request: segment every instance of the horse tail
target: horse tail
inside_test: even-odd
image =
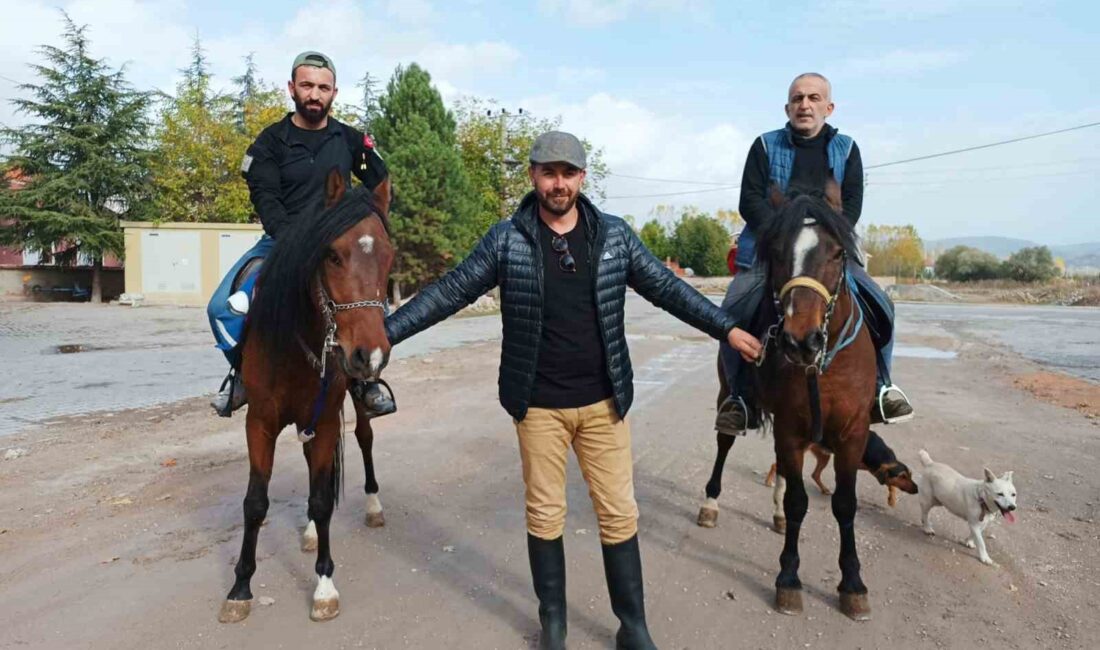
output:
[[[926,450],[921,449],[918,454],[922,464],[925,468],[931,466],[934,462]]]

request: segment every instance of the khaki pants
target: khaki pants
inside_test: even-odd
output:
[[[630,539],[637,531],[638,508],[634,497],[630,430],[628,424],[618,416],[612,398],[585,407],[565,409],[530,408],[524,420],[516,423],[526,491],[526,517],[528,533],[541,539],[552,540],[563,535],[566,515],[566,470],[567,450],[571,443],[575,452],[599,521],[600,535],[602,544],[616,544]]]

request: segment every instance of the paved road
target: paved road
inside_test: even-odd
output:
[[[65,304],[0,303],[0,351],[4,378],[0,385],[0,437],[60,416],[152,406],[213,393],[227,369],[223,357],[212,346],[204,310],[195,308],[97,306]],[[1049,366],[1094,381],[1100,381],[1100,309],[1086,308],[903,304],[898,307],[901,335],[932,334],[976,337],[1004,345],[1019,354]],[[418,336],[396,348],[393,359],[411,358],[472,343],[500,338],[499,317],[452,319],[434,328],[430,336]],[[628,303],[629,330],[661,332],[666,317],[633,294]],[[59,346],[80,346],[81,352],[58,353]],[[700,336],[688,330],[686,336]]]
[[[388,524],[382,529],[364,528],[363,472],[350,438],[344,498],[333,522],[333,543],[343,614],[331,623],[311,624],[307,617],[314,558],[297,549],[307,482],[299,443],[289,434],[280,438],[267,525],[261,531],[255,595],[274,599],[239,626],[214,621],[240,545],[241,500],[248,472],[240,418],[222,421],[195,399],[145,411],[77,418],[16,436],[28,455],[0,464],[0,647],[121,649],[126,648],[528,648],[538,622],[525,550],[520,468],[512,423],[496,402],[497,343],[498,318],[453,321],[412,339],[388,372],[403,400],[403,410],[376,423],[375,455]],[[959,544],[965,525],[940,512],[935,519],[940,536],[929,540],[920,532],[916,501],[904,495],[897,509],[886,509],[883,488],[862,475],[857,540],[875,614],[871,623],[853,624],[835,609],[837,535],[828,499],[812,490],[803,540],[802,574],[807,610],[802,617],[779,617],[770,606],[781,539],[769,530],[772,498],[759,482],[773,457],[770,444],[753,436],[738,440],[726,469],[719,528],[705,531],[693,523],[714,453],[714,343],[637,299],[629,300],[628,329],[638,391],[631,419],[650,625],[661,648],[1095,648],[1100,627],[1090,608],[1100,597],[1095,567],[1100,565],[1100,482],[1094,469],[1100,458],[1096,424],[1075,411],[1047,405],[1011,387],[1009,362],[951,335],[959,313],[903,307],[902,341],[935,346],[929,334],[962,351],[957,359],[898,358],[896,374],[922,410],[913,423],[879,430],[905,462],[913,463],[920,447],[974,477],[984,467],[1015,471],[1022,505],[1019,524],[991,528],[990,553],[1000,568],[985,567]],[[5,328],[22,330],[22,370],[37,373],[34,361],[55,363],[66,387],[94,369],[104,381],[127,382],[120,358],[150,367],[167,350],[188,359],[206,350],[208,373],[216,379],[221,361],[209,354],[197,310],[49,309],[33,322],[4,314]],[[615,624],[608,605],[594,517],[576,464],[569,461],[567,545],[571,648],[611,648]],[[83,341],[108,345],[113,337],[90,325],[113,317],[169,347],[49,355],[43,349],[90,331]],[[45,325],[63,329],[75,312],[87,319],[58,334],[45,335]],[[431,364],[407,354],[431,345]],[[44,386],[37,399],[66,400]],[[209,390],[196,370],[193,391]],[[174,374],[148,380],[174,386]]]

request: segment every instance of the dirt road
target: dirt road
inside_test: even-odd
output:
[[[345,497],[333,520],[333,544],[343,613],[329,624],[308,621],[314,557],[298,550],[307,490],[300,445],[290,433],[280,438],[267,525],[261,531],[254,595],[275,599],[239,625],[220,625],[214,617],[232,581],[247,472],[242,419],[220,420],[199,397],[138,411],[74,416],[0,439],[0,447],[23,450],[21,457],[0,461],[0,648],[527,648],[538,626],[525,549],[520,469],[512,422],[495,401],[499,344],[490,340],[403,359],[386,370],[402,410],[378,422],[375,453],[387,527],[366,529],[362,466],[349,433]],[[915,467],[920,447],[968,475],[1014,469],[1021,509],[1018,524],[991,526],[988,545],[998,568],[985,567],[962,545],[965,525],[941,510],[934,515],[939,537],[922,535],[916,499],[904,495],[896,509],[885,507],[886,491],[866,475],[860,478],[857,540],[874,611],[871,622],[853,623],[836,610],[837,532],[827,498],[812,491],[801,551],[806,610],[800,618],[780,616],[771,607],[781,539],[770,530],[770,492],[761,482],[771,460],[771,443],[753,435],[737,441],[727,466],[718,529],[701,529],[694,522],[714,453],[714,343],[636,299],[630,299],[628,327],[639,392],[632,418],[650,630],[661,648],[1093,648],[1100,644],[1100,525],[1100,427],[1089,411],[1048,404],[1014,384],[1014,379],[1043,368],[969,334],[920,327],[903,329],[901,343],[957,352],[957,358],[898,358],[895,373],[920,410],[917,421],[878,430],[904,460]],[[571,460],[566,542],[571,648],[612,648],[615,625],[604,587],[596,523],[575,463]]]

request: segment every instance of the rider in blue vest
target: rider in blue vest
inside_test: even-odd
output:
[[[860,217],[863,198],[863,169],[859,149],[854,140],[826,123],[834,108],[829,80],[815,72],[797,76],[790,86],[785,110],[789,121],[783,128],[763,134],[752,145],[743,172],[739,210],[746,223],[738,241],[737,264],[738,272],[728,290],[722,305],[739,322],[749,323],[764,298],[764,271],[756,262],[756,231],[774,215],[775,210],[769,201],[772,187],[776,186],[784,194],[794,188],[822,192],[830,175],[840,186],[844,214],[854,225]],[[913,410],[906,397],[890,380],[894,310],[890,299],[865,271],[859,260],[848,260],[849,272],[856,282],[878,356],[878,393],[873,407],[872,422],[894,423],[912,419]],[[715,425],[719,433],[734,435],[759,426],[759,412],[752,395],[752,386],[740,355],[725,343],[721,347],[722,362],[731,393],[719,408]]]
[[[387,177],[386,167],[369,136],[328,115],[337,92],[334,65],[328,57],[318,52],[303,52],[293,62],[288,89],[296,110],[264,130],[246,152],[241,169],[248,186],[252,203],[264,227],[265,235],[232,268],[214,293],[208,306],[208,316],[219,348],[224,352],[232,368],[220,392],[210,403],[220,415],[227,417],[247,401],[239,375],[241,345],[240,341],[260,261],[271,251],[284,228],[296,219],[320,209],[324,200],[326,178],[331,170],[338,168],[348,183],[352,173],[372,190]],[[380,389],[377,383],[357,380],[349,388],[361,414],[372,418],[396,411],[394,401]]]

